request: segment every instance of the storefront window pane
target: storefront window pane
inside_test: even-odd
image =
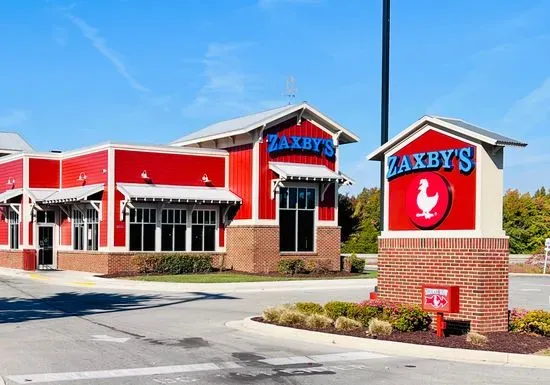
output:
[[[155,227],[157,227],[153,224],[144,224],[143,227],[143,251],[154,251],[155,249]]]
[[[140,223],[138,224],[130,224],[130,250],[133,251],[141,251],[141,245],[142,237],[141,230],[142,224]]]
[[[288,189],[286,188],[280,188],[279,193],[279,199],[280,199],[279,203],[279,207],[282,208],[287,208],[288,206]]]
[[[315,207],[315,189],[312,189],[308,188],[307,191],[307,209],[314,209]]]
[[[162,228],[161,243],[161,250],[164,251],[172,251],[173,247],[173,225],[169,224],[170,225],[162,225],[161,230]]]
[[[288,208],[292,209],[296,208],[297,198],[297,189],[295,188],[290,188],[289,191],[289,201]]]
[[[204,226],[204,251],[214,251],[215,249],[215,226]]]
[[[313,251],[313,244],[314,236],[313,238],[314,220],[314,211],[301,210],[297,212],[298,214],[298,251]]]
[[[280,210],[280,251],[296,251],[296,210]]]
[[[174,251],[185,251],[186,237],[186,226],[184,225],[175,225],[174,228]]]
[[[298,208],[301,209],[305,209],[306,207],[306,190],[305,188],[302,188],[298,189]]]
[[[203,226],[201,225],[193,225],[192,228],[192,251],[202,251],[202,243],[203,239],[202,235],[203,231]]]

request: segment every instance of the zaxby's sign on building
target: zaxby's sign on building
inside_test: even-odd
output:
[[[369,155],[369,159],[385,161],[384,225],[379,241],[378,270],[379,295],[384,299],[396,302],[420,304],[434,312],[451,311],[453,318],[470,321],[471,329],[484,332],[507,330],[508,286],[508,240],[502,226],[503,170],[503,154],[505,146],[526,146],[522,143],[457,119],[424,116]],[[460,288],[460,310],[456,313],[449,309],[451,298],[459,298],[440,286]],[[421,288],[427,284],[428,291]]]

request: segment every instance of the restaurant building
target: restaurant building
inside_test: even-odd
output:
[[[0,137],[0,266],[22,269],[32,254],[38,268],[77,270],[109,274],[136,271],[131,258],[138,253],[207,253],[213,255],[216,266],[248,272],[267,272],[276,270],[279,259],[286,257],[300,257],[319,267],[337,271],[340,267],[340,229],[338,225],[338,188],[353,182],[339,170],[340,145],[358,142],[358,137],[307,103],[300,103],[217,123],[163,146],[107,143],[67,152],[35,152],[15,133],[3,133]],[[4,142],[17,142],[12,146],[4,146]]]

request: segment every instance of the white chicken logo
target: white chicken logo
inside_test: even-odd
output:
[[[424,217],[425,219],[429,219],[437,215],[437,213],[432,213],[433,208],[437,205],[439,198],[439,193],[437,192],[432,196],[428,196],[427,191],[429,184],[427,179],[421,179],[419,182],[419,186],[418,188],[419,192],[417,196],[416,201],[418,208],[422,210],[422,212],[416,214],[416,217]]]

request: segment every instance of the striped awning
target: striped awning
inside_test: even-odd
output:
[[[147,201],[189,203],[201,203],[206,204],[210,203],[223,204],[237,204],[241,203],[241,199],[230,191],[226,189],[207,187],[199,187],[164,185],[153,185],[135,184],[117,183],[118,190],[130,201]]]

